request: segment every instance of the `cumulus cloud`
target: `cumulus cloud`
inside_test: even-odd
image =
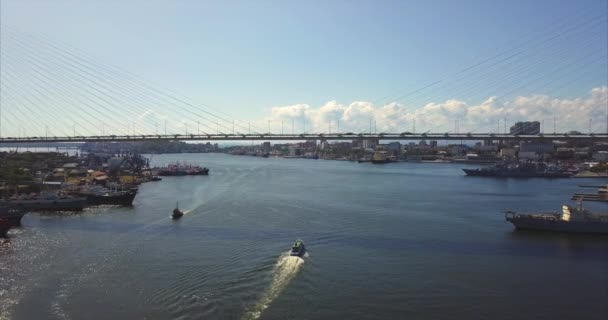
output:
[[[608,86],[603,86],[592,89],[587,96],[571,99],[560,99],[544,95],[520,96],[508,101],[504,101],[496,97],[489,97],[480,104],[471,104],[467,102],[453,99],[441,102],[432,102],[418,108],[397,102],[380,105],[365,101],[355,101],[349,104],[343,104],[337,101],[330,101],[321,106],[316,107],[306,104],[272,107],[270,114],[264,121],[271,124],[271,132],[277,132],[277,124],[283,124],[291,130],[292,123],[296,132],[302,132],[305,126],[307,132],[329,132],[331,123],[331,131],[335,133],[340,125],[340,132],[369,132],[371,123],[372,131],[383,132],[395,132],[412,131],[415,125],[417,132],[455,132],[457,127],[460,132],[496,132],[500,122],[500,130],[504,131],[504,121],[507,120],[507,128],[517,121],[536,121],[545,122],[547,132],[553,132],[553,119],[556,119],[556,130],[561,132],[573,130],[588,132],[589,119],[592,119],[592,132],[606,132],[606,116],[608,105]]]

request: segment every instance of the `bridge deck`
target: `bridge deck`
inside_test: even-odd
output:
[[[0,143],[35,143],[44,142],[48,143],[57,142],[113,142],[146,141],[180,140],[185,141],[225,141],[268,140],[354,140],[370,139],[389,140],[490,140],[517,141],[548,141],[559,140],[566,141],[570,140],[601,141],[608,142],[608,134],[555,134],[521,135],[482,133],[455,134],[449,133],[423,133],[419,134],[406,132],[404,133],[382,133],[378,134],[360,133],[304,134],[206,134],[141,135],[121,135],[77,136],[21,137],[0,137]]]

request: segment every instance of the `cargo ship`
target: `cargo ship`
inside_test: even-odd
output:
[[[159,168],[156,169],[158,176],[176,176],[197,175],[209,175],[209,168],[203,167],[186,164],[174,163],[176,164],[169,164],[168,166]]]
[[[580,202],[579,208],[574,208],[568,205],[562,205],[562,213],[534,213],[526,214],[509,211],[504,213],[506,221],[510,222],[514,225],[516,229],[522,229],[571,233],[581,233],[604,234],[608,234],[608,214],[595,214],[587,210],[582,208],[582,202]]]
[[[499,177],[503,178],[570,178],[573,174],[573,172],[565,170],[558,166],[550,166],[545,163],[539,162],[537,163],[503,163],[488,167],[473,169],[462,169],[467,176]]]
[[[76,197],[50,193],[51,194],[40,194],[24,195],[17,197],[12,197],[4,201],[6,206],[7,205],[18,209],[36,211],[79,211],[83,210],[87,203],[86,201],[86,197]]]
[[[99,186],[100,187],[90,187],[85,189],[81,189],[79,195],[86,197],[87,204],[92,206],[103,205],[108,205],[131,206],[136,195],[137,195],[138,188],[131,188],[127,190],[113,190]]]

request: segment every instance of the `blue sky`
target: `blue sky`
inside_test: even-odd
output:
[[[257,120],[269,115],[272,107],[306,104],[316,108],[334,100],[347,105],[355,101],[388,103],[408,92],[439,80],[448,86],[397,101],[414,109],[456,98],[476,105],[491,96],[545,94],[561,99],[587,96],[592,88],[606,86],[608,74],[606,60],[602,56],[606,49],[608,4],[607,0],[551,1],[312,1],[305,3],[293,1],[27,1],[1,0],[1,23],[28,33],[43,34],[76,47],[109,64],[119,66],[165,88],[178,92],[198,103],[210,105],[240,119]],[[522,52],[509,64],[483,67],[478,75],[470,72],[464,82],[454,75],[459,70],[518,46]],[[526,79],[539,78],[538,85],[518,89],[519,77],[488,88],[478,85],[492,79],[492,72],[499,75],[509,71],[515,76],[528,72]],[[543,39],[578,26],[579,33],[542,44]],[[569,74],[554,73],[560,65],[573,68]],[[561,78],[551,82],[546,79],[553,76]]]

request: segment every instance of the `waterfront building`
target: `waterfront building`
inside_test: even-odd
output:
[[[352,140],[351,145],[353,150],[357,150],[361,149],[363,145],[362,140]]]
[[[399,142],[391,142],[387,144],[387,150],[392,151],[400,151],[401,149],[401,143]]]
[[[465,155],[468,149],[469,148],[465,145],[453,145],[449,146],[450,155],[456,156]]]
[[[500,156],[503,157],[508,157],[506,158],[515,157],[516,155],[516,150],[513,148],[502,148],[500,151]]]
[[[399,142],[390,142],[390,143],[386,145],[386,148],[392,156],[394,156],[398,159],[399,159],[401,151],[401,143]]]
[[[300,155],[300,148],[298,144],[291,144],[293,145],[289,145],[288,149],[289,155],[290,156],[296,156]]]
[[[527,121],[523,122],[518,122],[514,124],[514,125],[510,127],[510,133],[512,134],[531,135],[535,135],[540,134],[540,122],[536,121]]]
[[[553,143],[531,142],[521,142],[519,146],[519,150],[518,157],[521,159],[535,159],[533,160],[541,159],[545,159],[553,155],[555,151],[555,147]]]
[[[317,144],[317,141],[315,140],[308,140],[301,144],[302,149],[303,148],[308,149],[312,149],[316,148]]]
[[[379,143],[378,139],[366,139],[362,140],[362,147],[365,149],[375,149],[376,147]]]
[[[328,148],[329,148],[329,144],[326,140],[322,140],[319,147],[320,150],[324,150]]]
[[[559,159],[573,159],[574,157],[575,149],[573,148],[564,147],[560,147],[556,149],[555,157]]]
[[[593,153],[592,158],[595,161],[608,161],[608,151],[597,151]]]
[[[479,152],[488,153],[496,153],[498,150],[498,146],[496,145],[483,145],[479,143],[475,145],[474,149]]]

